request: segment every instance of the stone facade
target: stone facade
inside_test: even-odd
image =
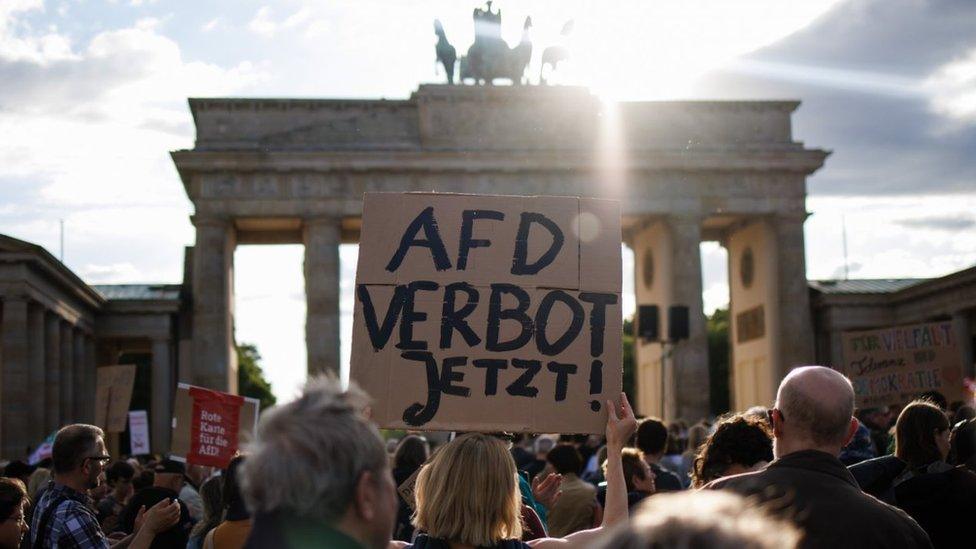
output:
[[[198,136],[194,148],[171,153],[193,206],[198,239],[193,253],[192,381],[219,389],[234,389],[232,249],[236,243],[303,243],[306,247],[307,342],[309,372],[338,371],[338,243],[357,241],[364,191],[430,191],[492,194],[596,196],[622,199],[625,242],[634,249],[639,272],[643,255],[652,253],[666,269],[658,287],[637,288],[638,303],[688,305],[691,336],[662,355],[660,343],[644,342],[638,346],[639,411],[670,417],[698,418],[708,412],[707,349],[702,309],[699,243],[703,240],[727,240],[753,222],[769,223],[777,238],[766,252],[777,271],[766,308],[781,337],[765,347],[766,376],[780,377],[790,365],[812,361],[814,349],[795,334],[810,334],[809,309],[804,272],[802,224],[805,217],[805,178],[823,164],[828,152],[804,147],[792,137],[791,114],[800,103],[789,101],[603,103],[583,89],[564,87],[474,87],[422,85],[408,100],[190,99]],[[663,375],[676,398],[667,406],[652,396]]]
[[[976,380],[976,357],[973,352],[976,345],[976,266],[943,277],[931,279],[853,280],[827,280],[810,282],[811,302],[816,333],[815,343],[817,360],[824,364],[840,364],[842,359],[842,332],[864,330],[919,323],[952,320],[959,343],[964,376]]]
[[[168,449],[171,396],[174,386],[172,379],[176,365],[167,357],[176,339],[171,323],[179,308],[179,285],[158,293],[157,300],[148,295],[124,296],[126,287],[88,285],[40,246],[0,234],[0,419],[0,459],[24,459],[29,447],[35,447],[54,430],[67,423],[95,421],[96,366],[115,364],[123,352],[142,351],[153,353],[152,409],[154,450],[161,451]]]

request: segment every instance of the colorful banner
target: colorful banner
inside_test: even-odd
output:
[[[190,450],[186,456],[187,463],[226,468],[238,449],[238,432],[241,409],[244,403],[243,397],[192,386],[189,391],[192,401]]]
[[[962,356],[952,324],[948,321],[854,332],[842,333],[843,363],[841,370],[854,384],[857,407],[870,407],[893,404],[903,404],[925,391],[939,391],[950,402],[963,399]]]

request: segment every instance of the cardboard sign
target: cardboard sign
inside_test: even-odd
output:
[[[351,377],[374,398],[373,417],[381,427],[427,430],[602,433],[606,427],[605,400],[618,400],[621,388],[621,235],[619,202],[607,200],[569,197],[524,197],[413,193],[366,193],[355,296]]]
[[[857,407],[871,407],[892,404],[904,404],[922,392],[933,390],[942,393],[950,402],[963,398],[962,356],[951,322],[938,322],[865,331],[842,333],[843,365],[841,370],[854,384]]]
[[[260,405],[257,399],[228,394],[179,383],[174,400],[174,416],[172,422],[172,433],[171,456],[183,459],[187,462],[224,468],[240,447],[253,440],[257,425]]]
[[[147,455],[151,453],[149,428],[147,414],[146,410],[133,410],[128,413],[130,440],[130,456]]]
[[[412,511],[416,511],[416,501],[415,496],[417,480],[423,467],[419,467],[402,483],[397,488],[398,493],[411,510]]]
[[[98,367],[96,371],[96,393],[95,424],[108,433],[120,433],[125,430],[128,412],[134,385],[136,370],[136,365],[115,365]]]

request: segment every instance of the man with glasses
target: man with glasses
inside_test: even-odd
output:
[[[104,469],[111,459],[106,450],[103,430],[92,425],[74,424],[62,428],[56,435],[52,450],[52,479],[48,488],[37,504],[31,527],[32,547],[71,548],[107,548],[111,545],[99,526],[88,491],[98,486]],[[174,524],[179,516],[179,506],[170,502],[155,506],[147,511],[138,534],[123,540],[118,544],[134,548],[148,547],[156,533]]]

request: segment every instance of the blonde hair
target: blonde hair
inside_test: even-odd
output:
[[[412,522],[415,526],[434,538],[474,546],[492,546],[503,540],[522,538],[521,501],[517,484],[515,464],[503,442],[493,437],[477,433],[470,433],[462,436],[438,449],[418,475],[415,494],[417,506]]]

